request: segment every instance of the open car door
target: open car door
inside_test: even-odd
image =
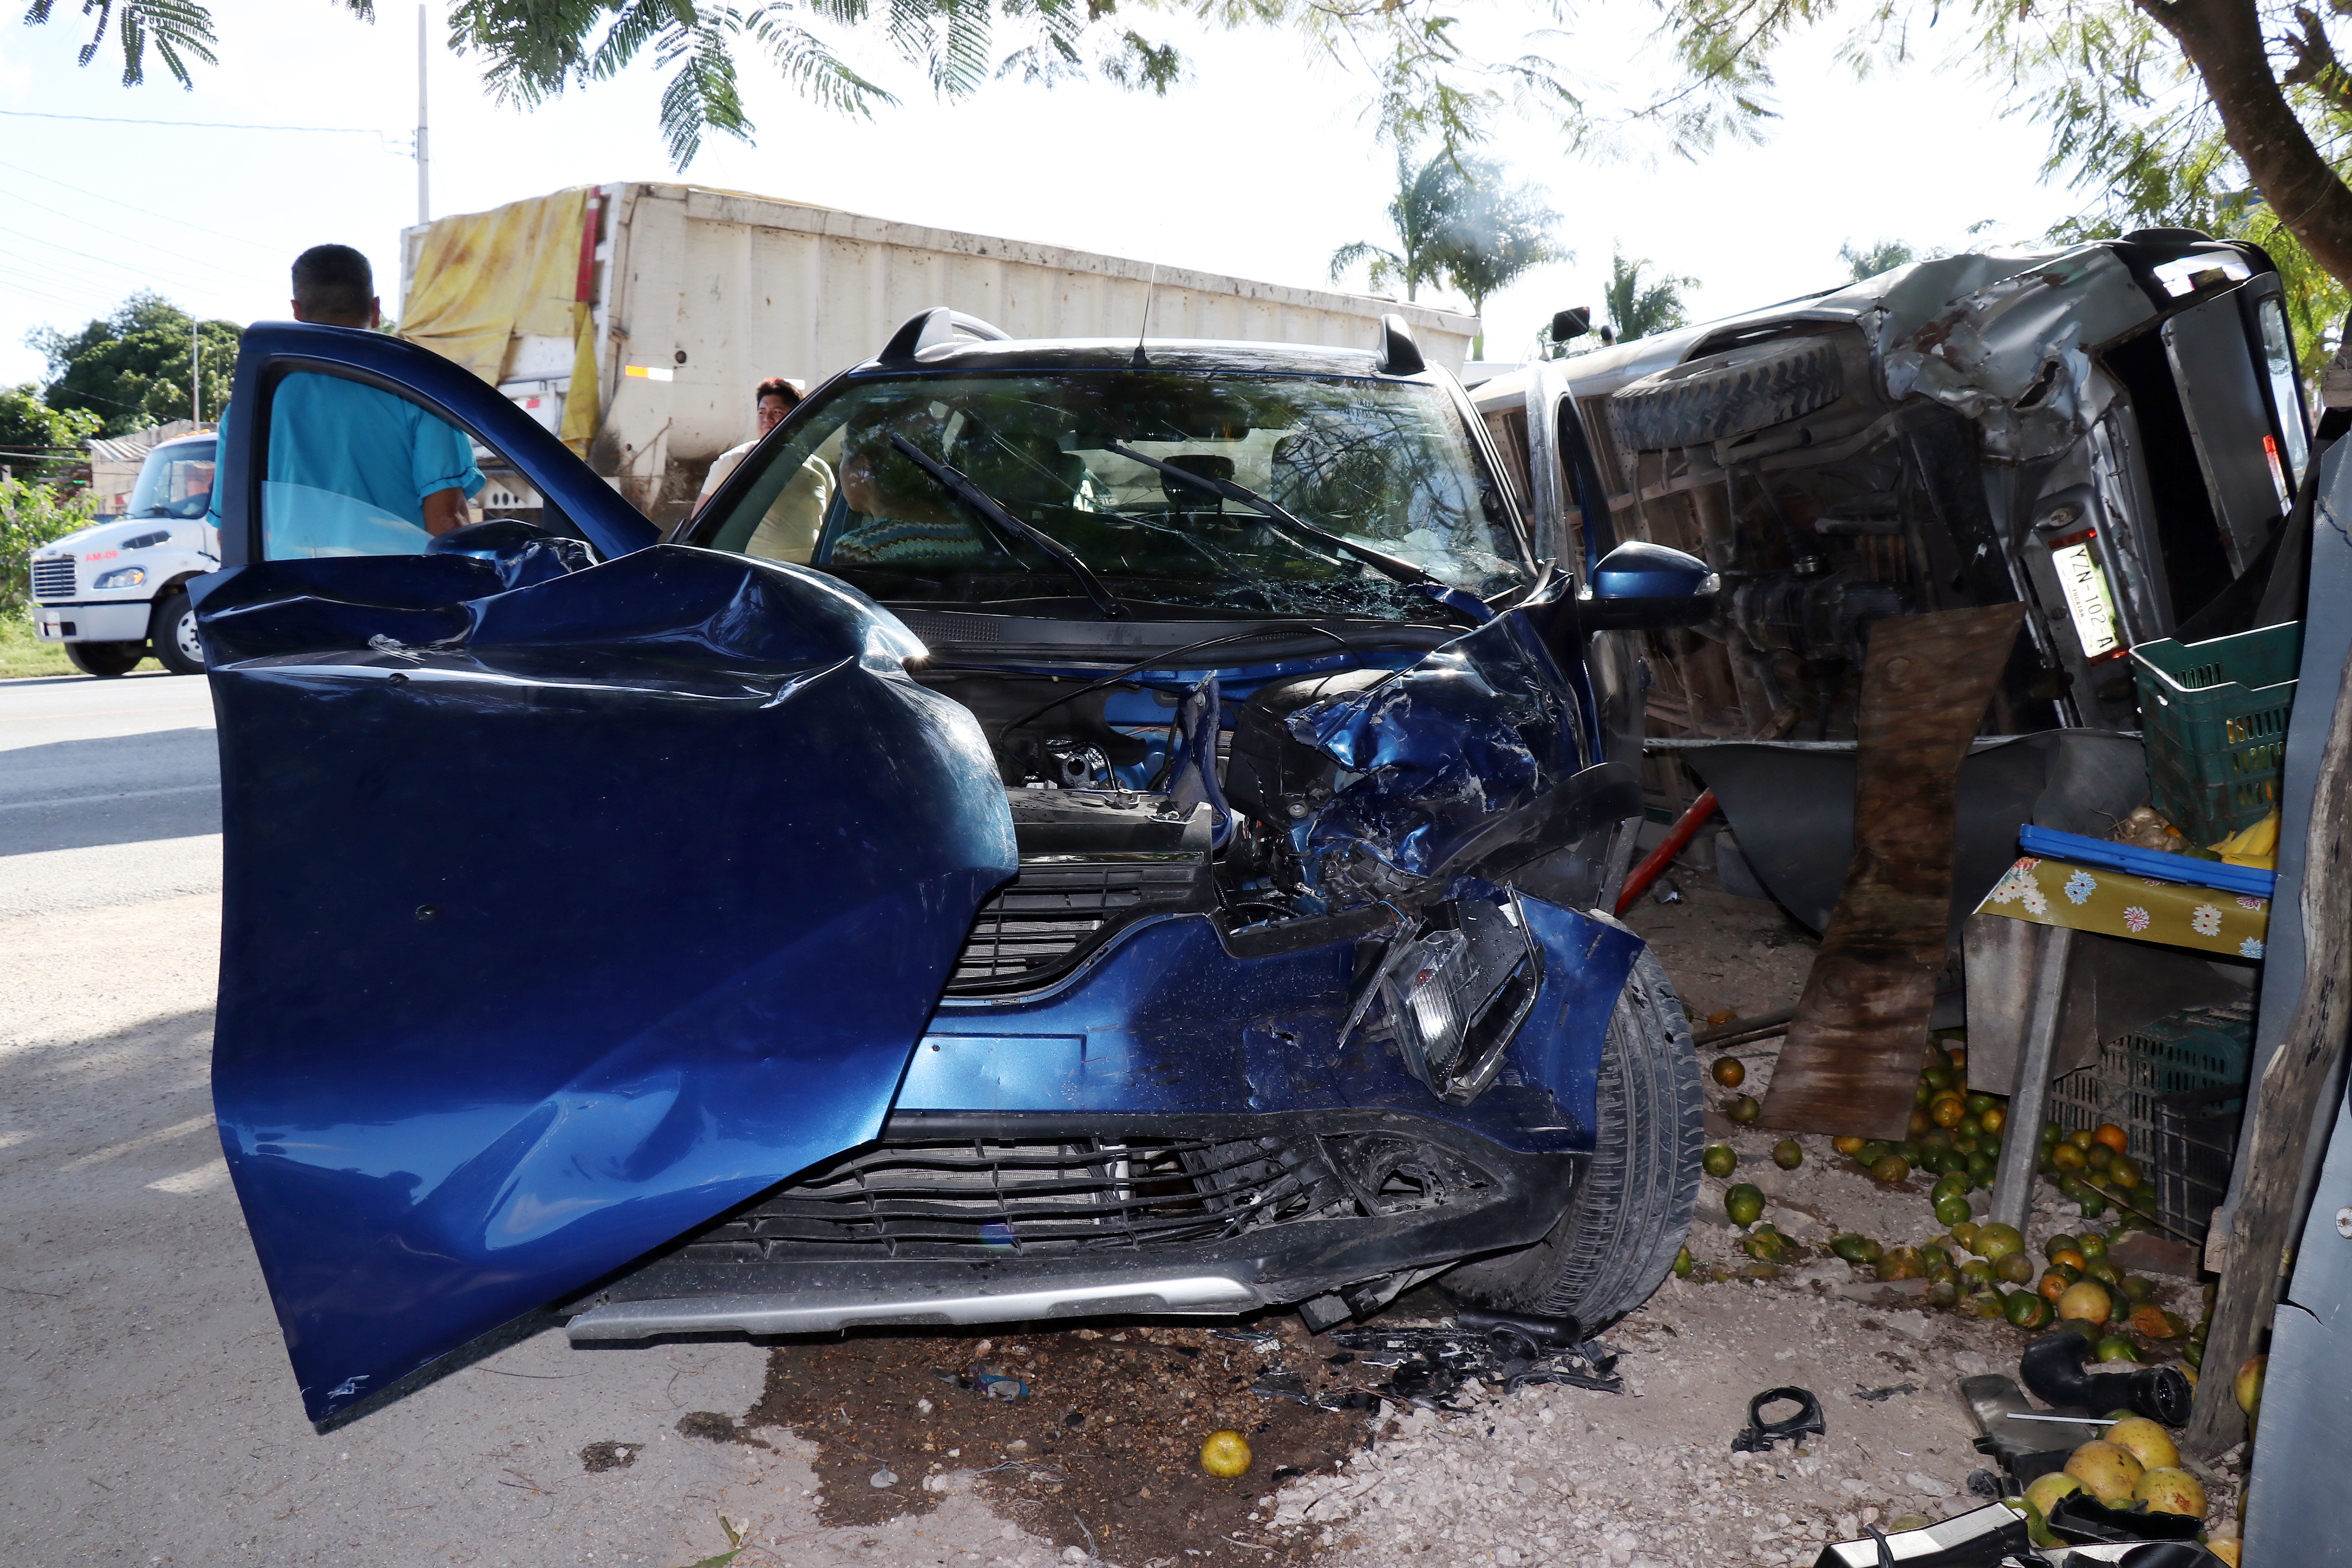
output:
[[[978,905],[1017,865],[1002,786],[976,721],[903,674],[921,647],[890,616],[843,584],[796,567],[654,543],[656,531],[547,433],[467,372],[396,339],[341,328],[264,324],[246,334],[221,448],[223,566],[197,596],[221,744],[226,878],[214,1090],[223,1146],[311,1419],[322,1419],[515,1317],[574,1290],[817,1161],[874,1137]],[[468,455],[509,476],[498,493],[537,499],[539,518],[426,533],[419,491],[479,482]]]

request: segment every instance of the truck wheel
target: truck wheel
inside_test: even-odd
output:
[[[1566,1209],[1549,1235],[1529,1248],[1465,1265],[1441,1280],[1460,1300],[1501,1310],[1572,1317],[1588,1334],[1643,1303],[1664,1280],[1685,1238],[1695,1206],[1704,1137],[1700,1074],[1686,1017],[1658,959],[1645,949],[1638,957],[1609,1027],[1599,1076],[1597,1143]]]
[[[195,614],[185,589],[173,586],[158,597],[151,618],[150,643],[155,658],[169,672],[179,675],[204,674],[206,668],[204,651],[197,632]]]
[[[1835,344],[1825,337],[1774,340],[1678,365],[1632,383],[1613,394],[1610,407],[1622,443],[1634,451],[1656,451],[1738,437],[1792,420],[1832,404],[1843,395],[1842,365]]]
[[[137,666],[147,651],[145,644],[134,641],[106,642],[91,641],[75,641],[63,644],[68,659],[77,669],[87,675],[110,678],[125,675]]]

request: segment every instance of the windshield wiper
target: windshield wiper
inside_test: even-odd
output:
[[[1371,566],[1398,583],[1451,587],[1422,567],[1305,521],[1260,493],[1231,479],[1213,479],[1145,455],[1112,439],[1104,441],[1105,449],[1145,466],[1193,489],[1238,501],[1276,523],[1277,527],[1343,552]]]
[[[1016,519],[965,475],[950,466],[928,455],[900,434],[893,433],[889,437],[896,449],[913,461],[981,519],[1002,549],[1018,560],[1012,542],[1016,539],[1028,542],[1067,572],[1104,618],[1122,618],[1126,610],[1100,578],[1074,552],[1030,525]]]

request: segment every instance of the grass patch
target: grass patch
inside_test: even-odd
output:
[[[60,644],[43,642],[36,637],[28,616],[0,616],[0,679],[76,674]]]

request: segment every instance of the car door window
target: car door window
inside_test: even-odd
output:
[[[2285,482],[2290,488],[2299,482],[2309,452],[2291,337],[2280,300],[2265,298],[2257,308],[2264,364],[2285,447],[2283,456]]]
[[[476,501],[487,480],[468,434],[413,400],[353,379],[308,370],[285,376],[271,395],[262,498],[264,552],[268,559],[422,553],[438,526],[480,519]]]

